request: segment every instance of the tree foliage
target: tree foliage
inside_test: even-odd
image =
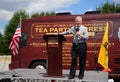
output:
[[[3,53],[4,51],[4,43],[3,45],[4,40],[3,36],[0,31],[0,54],[5,54]]]
[[[3,36],[0,32],[0,38]]]
[[[54,16],[56,14],[53,12],[42,12],[40,13],[36,13],[32,14],[31,18],[34,18],[40,16]]]
[[[120,11],[120,4],[118,3],[115,4],[113,1],[113,3],[107,2],[102,5],[96,8],[96,10],[101,12],[102,13],[114,13]]]

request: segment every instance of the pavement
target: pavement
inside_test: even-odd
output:
[[[7,71],[9,70],[9,67],[8,67],[11,62],[11,56],[3,55],[5,56],[0,56],[0,72]]]
[[[44,81],[52,82],[50,81],[55,80],[55,82],[59,81],[61,82],[65,81],[69,81],[69,80],[68,78],[69,70],[63,70],[63,75],[62,77],[58,76],[60,77],[56,76],[55,78],[55,76],[53,77],[49,76],[47,77],[43,76],[46,75],[46,70],[32,69],[16,69],[12,70],[3,72],[0,73],[0,77],[1,79],[6,78],[12,78],[12,80],[22,80],[19,82],[23,82],[21,81],[24,80],[24,82],[28,82],[28,80],[35,80],[32,82],[40,82],[38,81],[43,82],[41,81],[46,82]],[[70,80],[71,82],[75,81],[74,82],[80,81],[78,82],[108,82],[108,73],[100,71],[85,71],[85,75],[83,79],[78,79],[76,76],[74,79]],[[76,74],[77,75],[78,75],[79,71],[77,69]]]
[[[5,56],[0,56],[0,79],[9,78],[11,79],[12,77],[12,80],[16,80],[11,82],[18,82],[19,79],[20,82],[24,81],[22,82],[28,82],[28,80],[32,80],[29,82],[49,82],[53,80],[56,80],[56,82],[58,81],[61,82],[66,81],[64,82],[70,82],[68,81],[68,78],[69,70],[63,70],[63,76],[65,77],[44,77],[44,74],[46,74],[46,70],[32,69],[19,69],[9,70],[9,67],[8,67],[11,62],[11,56],[9,56],[3,55]],[[92,71],[85,71],[85,75],[83,79],[81,80],[78,79],[77,76],[73,79],[71,80],[73,81],[69,81],[71,82],[75,81],[79,82],[113,82],[115,81],[111,81],[113,79],[109,79],[111,80],[109,81],[108,80],[108,73],[100,71],[94,71],[90,70]],[[77,74],[79,73],[77,69],[76,75],[79,75]]]

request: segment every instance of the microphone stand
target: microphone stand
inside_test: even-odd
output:
[[[95,33],[94,38],[94,70],[98,72],[97,68],[96,67],[97,61],[96,57],[97,57],[96,49],[97,51],[96,44],[96,36],[97,32],[93,32]]]

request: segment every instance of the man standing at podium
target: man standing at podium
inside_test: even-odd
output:
[[[68,34],[73,34],[73,43],[71,51],[71,55],[72,59],[70,71],[69,79],[74,79],[76,71],[77,63],[77,57],[79,57],[79,62],[80,68],[78,77],[79,79],[83,79],[84,75],[85,67],[86,59],[87,49],[86,42],[88,38],[88,32],[86,27],[82,25],[82,17],[81,16],[77,16],[75,19],[75,26],[73,26],[68,30],[65,32],[59,33],[63,35]]]

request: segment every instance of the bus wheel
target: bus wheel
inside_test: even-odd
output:
[[[31,68],[38,69],[46,69],[46,64],[43,62],[36,62],[32,64]]]

